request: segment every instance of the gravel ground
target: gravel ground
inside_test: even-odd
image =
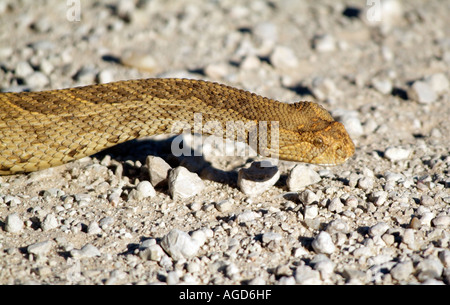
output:
[[[375,7],[365,7],[365,1],[240,1],[236,0],[210,1],[80,1],[38,1],[0,1],[0,88],[4,91],[45,90],[126,79],[172,76],[213,80],[283,101],[316,100],[345,124],[357,147],[354,157],[338,167],[322,167],[280,162],[275,167],[261,168],[256,157],[217,157],[220,147],[206,145],[203,156],[178,158],[170,154],[170,141],[163,137],[134,141],[91,157],[58,167],[26,175],[0,177],[0,284],[149,284],[153,283],[242,284],[450,284],[450,87],[450,1],[375,1]]]

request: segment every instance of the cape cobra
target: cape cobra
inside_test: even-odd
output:
[[[335,121],[327,111],[316,103],[308,102],[300,102],[292,104],[283,103],[242,90],[212,82],[186,79],[161,79],[160,78],[123,81],[57,90],[15,93],[0,93],[0,175],[8,175],[34,171],[58,165],[90,155],[122,142],[141,137],[171,132],[174,122],[185,122],[193,126],[195,113],[202,113],[202,124],[212,121],[219,122],[223,127],[229,122],[257,123],[267,121],[267,149],[264,153],[286,160],[328,165],[339,165],[354,154],[354,145],[342,124]],[[278,122],[278,147],[271,147],[271,122]],[[234,139],[250,142],[249,132],[242,135],[234,135]],[[264,151],[255,147],[260,154]]]

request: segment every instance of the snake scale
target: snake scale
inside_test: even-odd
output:
[[[8,93],[0,93],[0,175],[8,175],[35,171],[55,166],[93,154],[119,143],[145,136],[170,133],[175,122],[186,122],[191,125],[195,123],[194,114],[201,113],[203,125],[210,121],[218,122],[224,126],[229,122],[278,122],[278,150],[270,146],[271,124],[267,125],[268,140],[265,144],[269,153],[284,160],[330,165],[339,165],[354,154],[354,145],[343,125],[335,121],[327,111],[316,103],[308,102],[300,102],[292,104],[283,103],[242,90],[212,82],[198,80],[153,78],[123,81],[64,89],[36,92]],[[247,134],[239,139],[237,132],[234,138],[248,143],[251,136]]]

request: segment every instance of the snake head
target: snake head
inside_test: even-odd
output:
[[[343,163],[354,154],[355,148],[354,144],[342,123],[335,121],[330,116],[323,118],[314,116],[305,122],[305,121],[290,130],[280,130],[279,159],[316,164],[321,165],[338,165]]]
[[[311,153],[309,154],[307,162],[322,165],[337,165],[344,162],[354,154],[355,148],[354,144],[342,123],[334,121],[327,127],[319,131],[315,132],[315,136],[311,137],[311,141],[309,143],[311,146]]]

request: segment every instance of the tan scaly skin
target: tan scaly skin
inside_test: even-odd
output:
[[[194,126],[194,114],[201,113],[203,126],[210,121],[217,121],[225,129],[227,122],[242,122],[259,127],[259,122],[267,122],[267,138],[261,147],[249,144],[261,154],[286,160],[326,165],[339,165],[354,154],[354,145],[342,124],[334,120],[329,113],[318,104],[310,102],[300,102],[293,104],[282,103],[239,89],[207,81],[180,79],[140,79],[50,91],[14,93],[0,93],[0,176],[35,171],[58,165],[93,154],[119,143],[145,136],[170,133],[175,122],[184,122]],[[273,121],[279,124],[278,150],[271,146]],[[232,138],[248,142],[250,138],[247,131]]]

